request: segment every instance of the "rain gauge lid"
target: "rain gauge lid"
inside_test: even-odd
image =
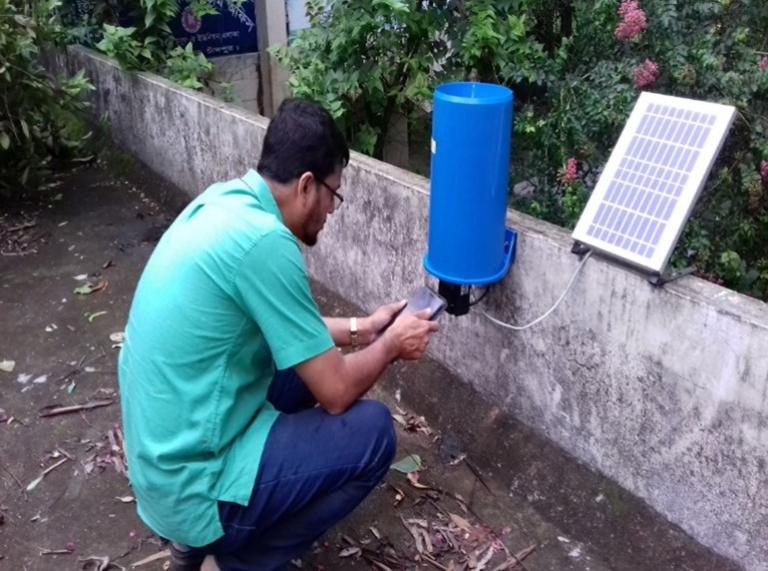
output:
[[[513,97],[513,92],[508,88],[500,85],[477,82],[454,82],[440,85],[436,88],[434,96],[437,98],[456,103],[471,104],[497,104],[512,101]]]

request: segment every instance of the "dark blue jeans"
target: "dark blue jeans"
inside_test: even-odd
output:
[[[384,477],[395,454],[396,438],[389,410],[378,401],[360,400],[342,415],[331,415],[315,405],[315,400],[293,369],[276,373],[267,398],[281,413],[271,430],[266,443],[253,492],[247,506],[226,502],[219,502],[219,515],[226,535],[201,550],[214,555],[219,566],[226,571],[269,571],[283,568],[292,559],[298,557],[310,547],[313,541],[352,511]]]

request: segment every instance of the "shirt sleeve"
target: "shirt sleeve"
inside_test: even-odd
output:
[[[308,274],[297,242],[287,231],[275,230],[261,237],[244,257],[234,282],[235,294],[243,308],[259,326],[266,340],[278,369],[286,369],[323,353],[333,347],[334,343],[310,291]]]

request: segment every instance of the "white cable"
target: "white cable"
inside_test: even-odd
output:
[[[584,265],[593,252],[590,250],[584,257],[575,271],[566,288],[552,307],[539,317],[524,325],[514,325],[499,320],[489,315],[484,311],[481,313],[489,320],[499,326],[516,331],[520,331],[525,330],[537,324],[545,319],[558,307],[572,287],[576,279]]]

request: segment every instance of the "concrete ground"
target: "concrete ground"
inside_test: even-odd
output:
[[[138,520],[122,461],[120,422],[115,367],[119,340],[137,279],[158,238],[184,201],[178,193],[117,152],[108,161],[59,175],[53,186],[35,197],[2,205],[0,216],[0,569],[21,570],[118,569],[165,569],[164,545]],[[394,365],[374,393],[392,409],[400,435],[398,459],[416,453],[424,466],[415,477],[392,470],[384,483],[338,528],[330,531],[294,566],[305,569],[465,569],[549,571],[656,570],[724,571],[740,569],[701,546],[628,493],[576,462],[561,450],[508,417],[435,362]],[[360,312],[317,283],[317,297],[326,313],[340,315]],[[66,406],[82,407],[68,413]],[[408,292],[393,292],[394,299]]]

